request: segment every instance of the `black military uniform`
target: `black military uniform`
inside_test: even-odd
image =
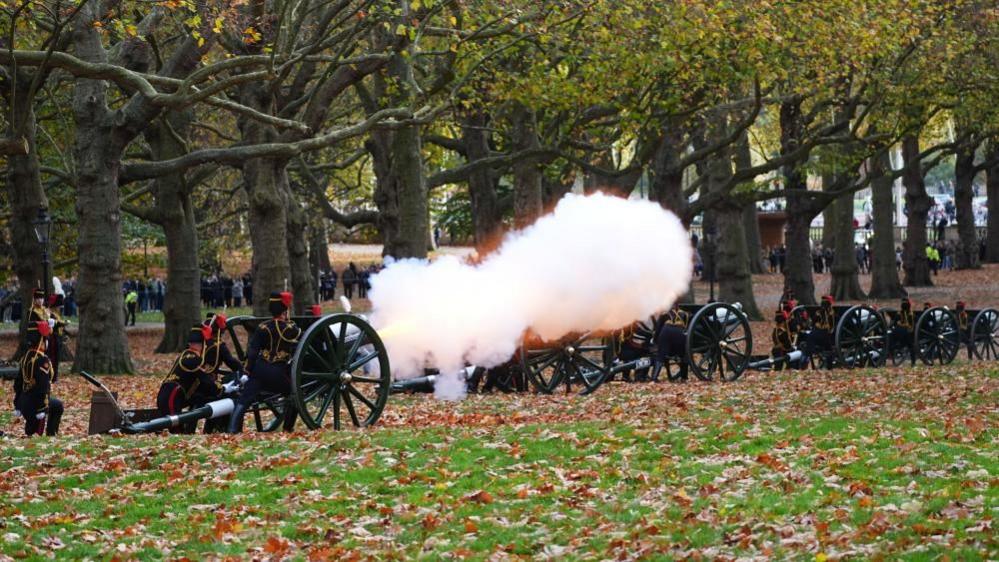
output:
[[[686,380],[688,375],[688,366],[686,358],[686,330],[690,320],[690,314],[680,309],[678,305],[674,305],[661,319],[661,325],[656,336],[656,365],[653,371],[653,377],[658,379],[658,371],[672,358],[678,362],[679,372],[676,378],[680,380]]]
[[[302,332],[295,324],[287,319],[287,311],[291,305],[292,295],[287,292],[279,293],[274,291],[269,298],[269,310],[274,318],[261,324],[254,333],[250,341],[245,368],[249,378],[236,403],[229,426],[229,433],[238,433],[242,431],[243,417],[247,409],[254,404],[260,392],[265,391],[288,396],[291,392],[290,362]],[[285,401],[284,424],[285,431],[293,431],[297,415],[290,400]]]
[[[618,336],[619,349],[618,356],[621,362],[628,363],[650,355],[652,339],[656,332],[655,320],[651,319],[635,322],[620,332]],[[634,381],[648,380],[649,376],[649,368],[636,370]],[[631,369],[622,372],[622,379],[631,383]]]
[[[784,311],[778,311],[775,316],[776,324],[771,333],[772,344],[771,355],[774,360],[774,371],[782,371],[785,367],[790,368],[790,362],[787,356],[793,350],[794,346],[791,330],[788,321],[788,314]]]
[[[830,356],[832,348],[832,335],[835,325],[835,314],[833,310],[833,299],[831,295],[822,296],[822,302],[820,307],[815,313],[808,339],[808,352],[809,358],[819,356],[822,365],[826,368],[832,368],[832,360]]]
[[[18,374],[14,384],[14,409],[20,412],[25,421],[25,435],[43,435],[53,436],[57,434],[64,408],[61,401],[50,395],[52,368],[46,353],[47,339],[51,335],[48,322],[36,322],[28,333],[27,338],[28,349],[20,361]]]
[[[177,415],[189,406],[198,407],[221,396],[223,390],[212,374],[203,367],[203,346],[207,336],[210,336],[210,330],[202,325],[194,325],[189,336],[189,347],[180,353],[168,374],[162,382],[157,395],[157,408],[161,416]],[[196,426],[196,421],[176,430],[176,432],[193,432]]]
[[[916,353],[914,337],[914,329],[915,319],[910,299],[902,299],[900,309],[892,328],[892,348],[908,348],[910,356],[910,365],[915,367]]]
[[[241,363],[230,351],[227,345],[222,339],[225,332],[227,319],[224,315],[209,313],[203,324],[211,330],[211,338],[205,342],[202,355],[203,359],[204,370],[217,378],[220,374],[222,365],[226,366],[233,373],[240,373],[243,369]]]
[[[220,314],[208,313],[203,325],[211,330],[211,338],[205,341],[202,356],[202,368],[211,375],[216,384],[225,382],[222,369],[223,364],[232,374],[229,380],[238,380],[242,374],[243,367],[239,360],[232,354],[223,339],[226,327],[226,317]],[[229,425],[229,416],[224,416],[218,418],[207,420],[205,426],[205,432],[209,433],[221,431],[226,431]]]

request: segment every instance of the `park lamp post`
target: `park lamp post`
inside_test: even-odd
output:
[[[32,223],[36,237],[40,246],[42,255],[42,262],[44,270],[43,275],[43,290],[47,300],[49,293],[50,273],[49,244],[52,221],[45,207],[39,209],[37,217]]]

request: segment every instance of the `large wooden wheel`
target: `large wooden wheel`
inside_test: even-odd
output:
[[[992,360],[999,359],[999,310],[988,308],[980,311],[976,314],[971,324],[969,344],[974,356],[981,360]]]
[[[887,345],[887,328],[883,317],[874,308],[864,305],[852,307],[842,314],[836,326],[835,335],[835,347],[840,364],[848,368],[879,367],[885,364]]]
[[[919,358],[927,365],[937,364],[944,365],[951,363],[955,359],[960,347],[960,337],[959,328],[956,316],[949,310],[943,307],[935,307],[921,313],[916,323],[915,330],[915,341]]]
[[[745,371],[751,359],[752,347],[752,333],[746,316],[735,306],[725,303],[712,303],[703,307],[693,316],[688,327],[686,344],[689,366],[695,376],[704,381],[710,381],[717,377],[723,381],[735,381]]]
[[[362,318],[348,314],[333,314],[315,321],[303,335],[291,363],[292,381],[292,399],[305,425],[311,429],[330,426],[339,431],[346,421],[356,427],[366,427],[375,423],[383,411],[389,395],[391,383],[389,360],[385,347],[375,330]]]
[[[520,355],[521,367],[538,393],[551,394],[563,384],[567,393],[572,392],[574,387],[578,389],[580,394],[589,394],[596,390],[606,379],[608,375],[607,359],[612,353],[612,343],[609,338],[602,338],[588,333],[580,336],[572,337],[553,345],[525,342]]]

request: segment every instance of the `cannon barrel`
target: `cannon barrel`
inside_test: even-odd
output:
[[[9,367],[5,366],[0,368],[0,380],[15,380],[19,371],[18,367],[14,366]]]
[[[433,392],[438,375],[427,375],[418,377],[394,381],[391,386],[391,393],[418,392]]]
[[[795,364],[800,361],[803,356],[803,352],[799,350],[795,350],[786,355],[773,358],[767,358],[757,361],[749,363],[747,368],[755,370],[764,371],[771,370],[776,363],[786,360],[792,364]]]
[[[175,415],[166,416],[145,422],[131,424],[126,422],[122,428],[122,432],[132,434],[154,432],[179,426],[188,422],[204,419],[213,419],[230,414],[235,406],[232,398],[226,398],[207,403],[203,406]]]

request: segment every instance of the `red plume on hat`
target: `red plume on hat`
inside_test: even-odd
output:
[[[292,303],[293,297],[293,293],[286,291],[280,293],[280,298],[283,305],[290,308]]]
[[[964,301],[957,301],[956,306],[957,308],[961,309],[965,308],[966,305]]]
[[[54,306],[57,304],[58,300],[58,295],[56,294],[52,294],[48,296],[47,302],[48,306]]]
[[[207,342],[212,339],[212,330],[210,326],[202,326],[201,331],[203,339]]]
[[[227,324],[227,317],[223,314],[216,314],[213,320],[213,324],[221,331],[225,331]]]
[[[310,311],[312,315],[317,317],[322,316],[322,309],[321,305],[317,304],[315,304],[310,307]]]

